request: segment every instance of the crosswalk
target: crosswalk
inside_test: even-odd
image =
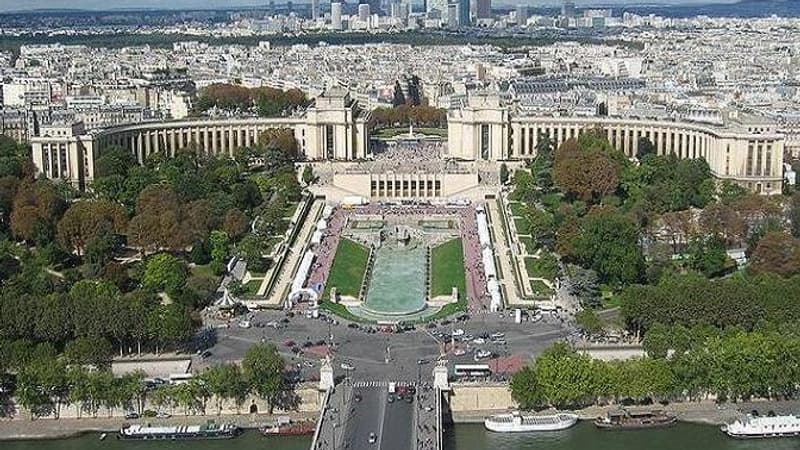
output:
[[[388,388],[390,381],[364,380],[366,381],[357,381],[353,382],[352,386],[358,388]],[[396,387],[417,387],[417,382],[405,381],[398,381],[394,382]]]

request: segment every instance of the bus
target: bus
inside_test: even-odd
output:
[[[454,374],[455,378],[485,378],[491,376],[491,370],[488,364],[456,364],[454,368]]]

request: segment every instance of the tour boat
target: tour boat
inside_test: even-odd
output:
[[[660,410],[646,411],[634,411],[620,410],[609,412],[606,416],[602,416],[595,419],[594,423],[598,428],[611,430],[618,429],[634,429],[663,427],[672,425],[677,422],[676,416],[664,412]]]
[[[722,426],[721,430],[729,436],[743,439],[754,438],[795,437],[800,436],[800,418],[794,415],[772,416],[755,416],[748,414],[744,419],[737,420],[730,424]]]
[[[219,425],[210,420],[207,424],[203,425],[153,426],[136,424],[126,426],[120,429],[118,436],[119,439],[128,440],[176,440],[199,439],[229,439],[238,436],[242,430],[238,426],[231,424],[225,424]]]
[[[574,425],[578,421],[578,416],[574,414],[562,413],[538,416],[532,415],[523,416],[518,412],[493,415],[486,418],[484,422],[485,427],[490,431],[497,432],[525,432],[556,431],[566,429]]]

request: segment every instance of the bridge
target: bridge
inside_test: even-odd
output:
[[[349,377],[334,385],[325,386],[325,376],[321,374],[321,388],[326,388],[325,396],[310,450],[441,450],[443,446],[443,392],[447,387],[447,374],[445,366],[437,366],[433,382],[354,381]]]

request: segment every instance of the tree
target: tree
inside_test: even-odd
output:
[[[185,285],[188,274],[184,263],[176,257],[166,253],[162,253],[152,257],[147,261],[142,279],[142,283],[144,287],[164,291],[171,295],[178,292]]]
[[[641,159],[647,155],[655,155],[657,152],[656,148],[652,141],[646,137],[641,137],[638,143],[637,158]]]
[[[509,178],[509,171],[507,166],[505,163],[501,163],[499,171],[499,176],[501,184],[506,184]]]
[[[247,262],[248,270],[255,272],[265,272],[267,269],[267,265],[263,255],[267,252],[266,239],[262,237],[253,235],[249,235],[242,240],[236,247],[237,254]]]
[[[603,330],[603,326],[601,321],[593,309],[584,308],[575,315],[577,325],[587,333],[592,334],[600,334]]]
[[[316,180],[316,176],[314,174],[313,168],[310,164],[304,166],[302,174],[302,179],[303,183],[307,186],[311,184]]]
[[[271,414],[275,402],[284,387],[284,372],[285,362],[278,352],[276,347],[271,344],[256,344],[250,348],[243,358],[242,365],[244,374],[255,394],[264,399],[268,402]]]
[[[123,233],[127,226],[127,214],[121,205],[105,200],[87,200],[73,203],[65,213],[58,224],[58,239],[62,246],[69,250],[75,250],[78,254],[82,254],[87,245],[93,241],[111,235],[117,235]]]
[[[575,256],[581,264],[596,271],[602,281],[618,285],[633,283],[639,281],[644,273],[645,266],[643,254],[638,243],[639,238],[637,226],[626,217],[609,208],[602,208],[591,211],[581,222],[579,235],[575,241]]]
[[[542,390],[537,381],[536,374],[536,370],[530,366],[525,366],[513,375],[510,384],[510,388],[512,397],[519,405],[522,410],[532,410],[540,407],[544,404],[545,400]]]
[[[147,250],[156,250],[160,248],[177,249],[187,246],[192,240],[187,240],[187,235],[182,228],[181,217],[181,204],[173,189],[166,185],[150,185],[144,189],[138,197],[136,209],[137,214],[132,218],[128,226],[128,240],[131,245],[141,247],[143,252]]]
[[[96,160],[94,165],[95,173],[95,179],[117,175],[124,177],[128,175],[130,169],[138,165],[138,161],[133,153],[118,146],[107,147]]]
[[[392,106],[397,107],[406,103],[406,99],[399,81],[396,81],[394,87]]]
[[[417,106],[421,105],[422,96],[421,95],[422,90],[421,85],[420,79],[417,75],[413,75],[407,79],[407,90],[408,94],[406,103],[412,106]]]
[[[800,238],[800,192],[795,192],[792,196],[789,203],[788,214],[788,218],[792,235],[795,237]]]
[[[242,211],[237,208],[232,208],[226,212],[222,226],[223,231],[235,240],[237,240],[246,234],[250,228],[250,222],[247,216]]]
[[[245,397],[247,388],[247,383],[238,365],[234,364],[215,364],[204,370],[200,375],[200,379],[204,382],[207,387],[209,392],[214,396],[216,402],[217,414],[221,414],[224,400],[229,399],[234,399],[238,402]]]
[[[534,207],[529,207],[527,210],[527,217],[529,225],[528,232],[534,240],[535,244],[543,247],[550,248],[554,247],[555,231],[555,220],[552,214],[548,212],[540,210]]]
[[[223,231],[216,230],[210,233],[209,241],[211,249],[211,255],[212,261],[218,264],[223,264],[229,253],[230,241],[228,234]]]
[[[800,240],[784,232],[769,232],[759,241],[751,257],[749,269],[755,273],[760,273],[771,272],[786,277],[800,273]]]
[[[619,183],[619,178],[624,163],[620,158],[619,153],[612,149],[606,140],[591,132],[585,132],[577,139],[568,139],[556,150],[553,168],[553,175],[555,183],[567,194],[586,201],[597,200],[615,191]]]
[[[47,181],[38,181],[34,183],[25,183],[19,187],[14,198],[11,217],[11,229],[16,237],[28,241],[35,240],[39,243],[50,242],[55,234],[55,226],[66,208],[66,203],[63,198],[53,184]]]
[[[719,236],[713,234],[704,238],[700,237],[691,240],[687,249],[688,257],[688,267],[703,274],[708,277],[722,274],[729,260],[726,250],[724,240]]]
[[[569,274],[569,282],[568,286],[570,293],[578,299],[582,307],[589,308],[600,306],[601,302],[601,296],[598,277],[595,271],[575,265],[567,265],[567,271]]]
[[[108,340],[102,337],[79,337],[67,343],[64,349],[64,355],[71,364],[82,365],[86,365],[103,366],[109,363],[113,350],[111,345]]]

